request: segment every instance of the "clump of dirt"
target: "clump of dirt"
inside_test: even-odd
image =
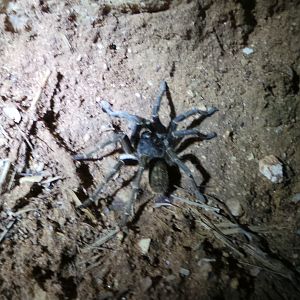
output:
[[[299,91],[300,57],[300,1],[141,1],[0,1],[0,53],[2,63],[0,67],[0,166],[1,170],[0,221],[0,293],[3,299],[143,299],[278,298],[299,299],[299,240],[300,100]],[[116,162],[119,151],[99,151],[99,160],[77,162],[72,157],[110,138],[116,128],[130,134],[128,123],[111,119],[100,107],[100,100],[106,100],[116,109],[149,118],[161,80],[167,80],[169,97],[164,97],[160,113],[163,123],[168,125],[170,113],[181,113],[192,108],[217,107],[219,111],[199,124],[199,118],[189,119],[181,127],[198,128],[204,132],[216,132],[218,136],[210,141],[184,143],[180,156],[185,160],[202,192],[226,203],[238,222],[233,226],[228,219],[222,219],[226,209],[220,217],[195,206],[190,183],[184,174],[175,173],[174,195],[193,203],[185,203],[170,196],[161,207],[156,194],[150,190],[147,176],[143,177],[134,220],[127,230],[116,230],[117,219],[122,213],[117,213],[131,191],[130,184],[136,168],[130,165],[115,176],[101,196],[99,203],[81,210],[77,207],[88,198]],[[271,154],[283,165],[283,179],[274,184],[259,172],[258,162]],[[249,233],[248,240],[241,233],[243,228]]]

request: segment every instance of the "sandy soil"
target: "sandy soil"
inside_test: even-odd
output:
[[[300,1],[271,0],[267,1],[162,0],[150,1],[56,1],[1,0],[0,6],[0,158],[10,160],[10,169],[2,184],[0,199],[0,296],[4,299],[299,299],[300,244],[299,239],[300,102],[299,91],[300,57]],[[105,98],[115,109],[149,117],[161,80],[166,80],[169,90],[168,100],[164,97],[160,115],[166,125],[172,112],[180,113],[194,107],[216,106],[219,111],[201,123],[195,117],[182,125],[195,125],[204,132],[217,132],[217,138],[207,141],[190,143],[181,153],[192,171],[198,184],[206,194],[214,195],[227,204],[239,223],[256,233],[260,244],[272,266],[247,253],[242,258],[202,222],[205,214],[220,227],[221,220],[193,206],[177,202],[172,206],[155,207],[156,194],[150,190],[147,174],[143,177],[140,194],[136,206],[137,216],[128,230],[122,230],[107,242],[100,245],[94,243],[111,232],[121,214],[119,208],[128,198],[131,188],[130,183],[136,169],[130,166],[123,169],[108,186],[98,204],[81,211],[77,206],[90,196],[118,158],[118,151],[94,161],[74,161],[72,157],[110,138],[115,128],[129,132],[126,122],[111,119],[100,108],[99,102]],[[283,165],[284,175],[281,183],[273,183],[259,172],[259,160],[270,155],[276,156]],[[193,201],[186,191],[192,189],[189,182],[182,173],[174,193]],[[236,229],[227,236],[237,244],[248,242]],[[139,242],[150,240],[150,246],[143,254]],[[253,53],[244,53],[246,47]],[[100,152],[99,157],[110,152]]]

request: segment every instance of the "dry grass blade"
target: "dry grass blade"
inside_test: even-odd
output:
[[[258,261],[268,270],[274,273],[282,276],[292,281],[296,281],[295,277],[295,273],[286,267],[280,260],[273,258],[265,252],[258,247],[250,244],[243,243],[241,246],[245,252]]]
[[[9,231],[11,229],[18,219],[19,216],[23,214],[28,212],[36,210],[33,208],[26,208],[28,209],[23,209],[16,212],[12,214],[13,219],[8,222],[10,223],[8,223],[3,231],[0,236],[0,243],[2,242]]]
[[[201,203],[192,201],[179,197],[175,195],[172,195],[172,199],[173,198],[179,201],[193,206],[198,206],[196,207],[202,208],[208,211],[211,211],[218,212],[221,210],[218,208],[214,207]]]
[[[201,220],[198,220],[204,227],[212,231],[213,235],[220,241],[227,246],[237,254],[242,257],[246,256],[238,249],[239,247],[218,228],[206,217],[206,216],[202,215],[200,216]]]
[[[83,249],[83,252],[88,251],[90,251],[91,248],[95,248],[99,247],[107,242],[115,236],[120,230],[120,228],[119,227],[115,227],[117,228],[111,230],[106,234],[102,237],[97,240],[92,244],[87,246],[87,247]]]
[[[0,193],[2,193],[3,185],[5,184],[6,180],[10,167],[10,160],[8,159],[2,159],[4,160],[0,160]]]

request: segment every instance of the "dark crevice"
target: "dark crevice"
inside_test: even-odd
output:
[[[58,274],[58,280],[60,281],[64,295],[64,299],[77,299],[77,286],[78,284],[75,276],[68,276],[70,277],[62,276],[60,272],[60,274]],[[61,259],[60,263],[59,270],[63,271],[68,269],[74,262],[76,258],[76,253],[73,248],[65,247],[62,252],[61,257]]]
[[[81,163],[79,167],[76,168],[76,172],[81,181],[82,186],[87,189],[88,188],[92,185],[93,181],[93,177],[90,172],[89,169],[88,165]]]
[[[57,82],[52,95],[50,99],[50,107],[46,112],[42,118],[46,126],[49,130],[50,132],[56,140],[59,145],[65,149],[73,154],[73,152],[68,146],[63,138],[56,132],[57,124],[57,119],[59,116],[59,112],[57,113],[54,112],[55,102],[55,97],[61,90],[60,84],[64,77],[60,72],[57,72]]]
[[[58,278],[60,281],[64,295],[65,296],[60,299],[77,299],[77,295],[78,295],[77,291],[77,287],[76,278],[73,276],[71,276],[67,278],[62,277],[58,277]]]
[[[39,1],[39,5],[40,7],[42,12],[46,13],[50,13],[50,11],[49,7],[47,3],[47,1],[41,0]]]
[[[299,86],[300,82],[299,76],[296,71],[292,68],[292,83],[291,88],[294,95],[298,94],[299,90]]]
[[[46,281],[52,279],[54,275],[54,272],[48,269],[47,270],[43,269],[39,266],[34,266],[32,272],[32,276],[38,283],[40,287],[44,290],[46,290],[45,285]]]
[[[254,29],[257,24],[256,18],[255,17],[254,12],[256,5],[256,0],[239,0],[238,2],[240,3],[244,11],[244,19],[245,25],[246,25],[244,29],[243,42],[244,45],[247,45],[248,40],[249,36],[254,30]]]
[[[33,184],[33,185],[30,190],[28,194],[25,196],[17,200],[15,207],[14,205],[14,210],[17,211],[21,209],[27,205],[31,202],[32,202],[32,198],[34,198],[38,196],[38,195],[42,193],[43,189],[43,187],[37,184]]]
[[[32,155],[32,149],[26,142],[25,156],[25,160],[24,167],[29,169],[30,167],[29,165],[30,159]],[[31,138],[32,136],[36,136],[37,132],[37,121],[34,121],[30,129],[29,130],[28,135],[28,139],[31,143]]]

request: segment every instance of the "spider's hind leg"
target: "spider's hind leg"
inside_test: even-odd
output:
[[[113,167],[110,172],[106,175],[103,181],[96,189],[90,197],[86,200],[84,202],[81,207],[83,208],[87,207],[93,203],[95,203],[99,198],[99,196],[101,193],[106,184],[113,178],[125,163],[121,160],[119,160]]]

